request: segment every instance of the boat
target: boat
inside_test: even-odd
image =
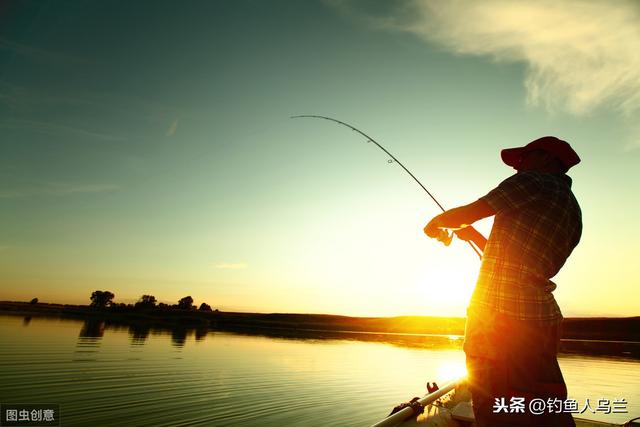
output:
[[[476,427],[471,402],[471,396],[466,385],[465,377],[447,383],[441,387],[432,388],[428,385],[429,393],[421,398],[416,398],[395,408],[393,413],[370,427]],[[632,419],[624,424],[616,424],[574,417],[576,427],[640,427],[640,417]],[[415,408],[422,408],[423,412],[417,415]]]

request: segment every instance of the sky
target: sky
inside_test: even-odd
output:
[[[559,285],[554,294],[565,316],[638,316],[640,275],[638,219],[640,175],[640,4],[632,1],[355,1],[258,1],[237,0],[176,2],[7,1],[0,6],[0,300],[31,300],[62,303],[87,303],[93,290],[110,290],[118,302],[134,302],[145,293],[171,304],[186,295],[224,311],[323,313],[363,316],[427,315],[464,317],[480,262],[467,245],[455,240],[449,248],[424,236],[422,228],[439,209],[400,167],[358,134],[334,123],[313,119],[289,119],[296,114],[322,114],[350,123],[376,139],[410,169],[446,208],[470,203],[488,192],[515,171],[500,162],[499,149],[523,145],[543,135],[555,135],[570,142],[583,161],[570,171],[574,192],[582,208],[584,228],[581,242],[554,281]],[[481,220],[477,228],[488,235],[492,219]]]

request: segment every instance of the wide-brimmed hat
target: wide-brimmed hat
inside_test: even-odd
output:
[[[559,159],[568,169],[580,162],[580,159],[578,155],[567,142],[553,136],[546,136],[535,140],[522,147],[509,148],[501,150],[501,157],[504,163],[512,167],[516,167],[520,161],[522,155],[527,152],[540,149],[549,152]]]

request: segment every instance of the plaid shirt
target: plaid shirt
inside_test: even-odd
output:
[[[562,320],[561,312],[552,293],[557,285],[549,279],[556,275],[580,240],[582,225],[580,208],[571,190],[571,178],[567,176],[528,171],[515,174],[505,180],[481,199],[487,202],[496,212],[493,227],[484,251],[478,279],[470,304],[470,309],[497,312],[516,319],[558,322]]]

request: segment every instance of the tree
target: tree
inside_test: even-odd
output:
[[[191,296],[186,296],[179,300],[178,304],[178,308],[181,309],[192,309],[193,299]]]
[[[142,295],[140,299],[135,305],[136,308],[151,308],[155,307],[157,301],[155,297],[156,296],[148,295]]]
[[[33,298],[30,302],[30,304],[37,304],[39,300],[37,299],[39,298]]]
[[[212,311],[211,306],[203,302],[200,306],[199,309],[199,311],[206,311],[210,312]]]
[[[110,306],[110,310],[112,311],[119,312],[124,312],[129,311],[132,307],[132,305],[123,303],[118,303],[112,302]]]
[[[112,292],[108,291],[103,291],[97,290],[92,293],[91,298],[91,302],[90,306],[96,308],[104,308],[112,304],[112,301],[115,296]]]

